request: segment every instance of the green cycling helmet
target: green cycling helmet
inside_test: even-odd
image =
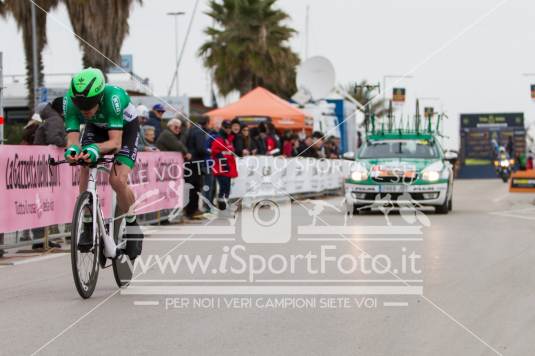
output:
[[[83,70],[75,75],[72,79],[69,92],[69,95],[75,106],[81,110],[91,110],[98,104],[99,104],[102,98],[105,86],[105,77],[100,69],[90,67]]]

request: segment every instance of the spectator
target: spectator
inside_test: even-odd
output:
[[[47,104],[40,110],[39,115],[43,121],[36,130],[33,144],[38,145],[54,145],[58,147],[66,147],[66,134],[62,115],[63,113],[63,97],[57,97],[51,104]]]
[[[149,118],[149,109],[144,105],[138,105],[136,109],[137,109],[139,123],[140,125],[140,127],[142,127],[146,125]]]
[[[205,144],[206,152],[204,166],[203,164],[202,181],[203,186],[202,189],[202,194],[204,198],[204,202],[209,204],[203,208],[205,213],[211,213],[211,209],[213,205],[215,196],[216,184],[213,174],[212,170],[208,164],[208,162],[211,162],[211,146],[213,142],[218,135],[216,131],[210,128],[206,127],[205,130],[206,131]]]
[[[338,147],[336,143],[336,137],[332,136],[330,136],[324,145],[324,149],[325,157],[331,159],[337,159],[339,156],[339,152]]]
[[[217,180],[219,186],[218,201],[218,209],[222,211],[226,210],[228,200],[230,195],[231,185],[231,179],[237,177],[237,168],[234,153],[234,148],[229,139],[229,135],[231,134],[231,124],[228,120],[224,120],[218,137],[213,141],[211,149],[214,162],[213,173]]]
[[[323,148],[324,140],[324,136],[321,132],[317,131],[314,131],[312,135],[313,141],[313,145],[319,157],[317,158],[325,158],[325,153]]]
[[[273,155],[277,154],[278,142],[274,134],[267,124],[261,123],[259,126],[259,133],[260,139],[258,142],[259,148],[262,143],[265,148],[265,152],[259,154]]]
[[[313,158],[325,158],[324,154],[321,150],[323,145],[323,141],[322,139],[323,135],[319,132],[315,131],[312,136],[307,136],[305,140],[299,145],[299,156]]]
[[[179,139],[178,135],[179,136],[181,128],[181,124],[180,120],[175,119],[171,119],[167,124],[167,129],[163,130],[159,137],[156,140],[156,147],[161,151],[171,151],[183,153],[186,158],[188,156],[188,152],[186,147],[184,145]]]
[[[163,105],[158,103],[154,105],[152,109],[149,113],[149,117],[146,123],[146,124],[154,127],[155,129],[155,133],[156,141],[159,137],[162,130],[162,119],[165,112]]]
[[[236,118],[231,121],[231,132],[228,138],[231,143],[234,143],[235,138],[240,134],[242,127],[240,122],[239,119]]]
[[[286,157],[293,157],[297,156],[298,140],[298,136],[292,133],[289,137],[284,140],[283,149],[283,155]]]
[[[267,124],[268,136],[269,137],[274,141],[274,145],[275,145],[274,149],[279,149],[279,155],[282,148],[282,141],[276,130],[275,126],[272,122],[268,122]]]
[[[260,155],[266,155],[267,153],[266,141],[265,140],[267,136],[267,131],[266,127],[261,124],[254,130],[254,133],[252,133],[252,138],[254,139],[256,147],[257,147],[257,154]]]
[[[144,135],[140,137],[138,148],[139,151],[151,152],[155,151],[159,151],[155,144],[155,131],[154,127],[147,125],[141,128],[140,127],[142,134]]]
[[[234,144],[235,152],[237,156],[242,157],[251,155],[255,155],[257,151],[256,141],[251,137],[250,132],[250,128],[246,125],[241,128],[240,134],[236,136],[234,140]]]
[[[189,170],[185,176],[185,181],[192,186],[189,191],[189,199],[185,209],[186,218],[195,220],[202,218],[203,213],[199,211],[199,196],[202,186],[202,173],[207,154],[206,141],[207,137],[206,130],[208,123],[208,117],[202,116],[197,119],[197,124],[190,127],[186,138],[186,146],[191,155],[189,159]]]
[[[38,113],[34,113],[31,118],[25,126],[24,126],[22,135],[22,139],[20,143],[22,145],[32,145],[35,139],[35,134],[40,124],[43,122],[41,117]]]

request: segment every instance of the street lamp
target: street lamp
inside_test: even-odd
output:
[[[33,111],[37,105],[38,101],[37,94],[38,85],[39,81],[38,74],[38,70],[37,65],[38,67],[37,48],[36,25],[36,14],[35,3],[32,2],[31,7],[31,17],[32,39],[32,55],[33,77],[33,88],[34,96],[33,94],[34,102],[29,104],[28,106],[34,104],[30,111],[34,112]]]
[[[172,16],[174,17],[175,27],[175,47],[176,45],[175,54],[175,65],[179,64],[178,63],[179,57],[179,21],[178,21],[180,16],[185,15],[185,12],[178,11],[176,12],[168,12],[167,15]],[[178,98],[179,94],[179,78],[178,73],[177,71],[176,80],[176,95]]]

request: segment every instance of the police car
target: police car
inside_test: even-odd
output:
[[[430,206],[434,207],[437,214],[448,214],[452,209],[453,179],[452,165],[446,156],[435,135],[415,132],[400,132],[394,132],[368,135],[366,143],[359,149],[351,166],[350,173],[345,180],[345,197],[348,210],[356,214],[367,209],[372,209],[386,200],[390,201],[393,205],[402,206],[409,204],[416,208]]]

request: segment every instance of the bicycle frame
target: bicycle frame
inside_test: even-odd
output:
[[[104,256],[108,258],[113,258],[117,257],[117,246],[113,238],[114,234],[114,216],[108,219],[104,219],[97,190],[97,174],[99,169],[109,173],[108,169],[100,164],[95,167],[89,167],[89,174],[87,190],[92,196],[92,216],[95,217],[92,222],[93,226],[93,245],[96,246],[98,235],[97,224],[102,236],[102,238],[104,245]],[[109,223],[109,231],[106,230],[106,223]]]

